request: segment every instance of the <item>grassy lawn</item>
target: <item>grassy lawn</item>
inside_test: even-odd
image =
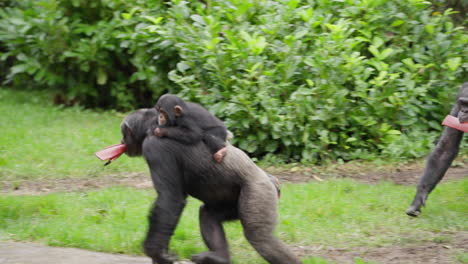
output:
[[[402,245],[426,241],[451,240],[451,234],[468,228],[467,216],[468,208],[466,201],[468,190],[468,178],[443,184],[435,190],[423,215],[416,219],[404,216],[404,210],[414,192],[413,187],[401,186],[383,182],[377,185],[369,185],[347,180],[333,180],[320,183],[296,184],[285,184],[280,202],[280,220],[277,234],[290,245],[319,245],[348,248],[359,246],[369,246]],[[141,244],[147,226],[146,217],[150,205],[155,195],[153,191],[121,187],[116,187],[94,191],[50,194],[39,196],[18,196],[6,195],[0,196],[0,229],[2,239],[27,240],[38,240],[50,245],[86,248],[101,251],[134,254],[141,254]],[[191,198],[170,246],[183,258],[188,258],[192,254],[205,250],[198,228],[198,201]],[[244,238],[239,223],[227,223],[227,232],[234,258],[234,263],[265,263],[256,254]],[[311,258],[304,263],[328,263],[315,258]]]
[[[120,123],[125,114],[113,112],[100,113],[81,109],[77,107],[67,108],[62,108],[52,105],[48,99],[46,93],[34,92],[15,91],[0,88],[0,123],[4,124],[0,136],[0,179],[11,180],[45,178],[90,177],[121,172],[147,171],[146,165],[142,159],[121,159],[111,166],[103,167],[103,163],[94,156],[94,152],[112,144],[120,143]]]

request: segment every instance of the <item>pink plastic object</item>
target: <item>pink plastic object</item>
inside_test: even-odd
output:
[[[442,125],[456,129],[464,132],[468,132],[468,123],[460,123],[457,117],[451,116],[452,115],[447,115],[444,120],[443,119]]]
[[[105,166],[109,164],[113,161],[115,160],[126,151],[126,145],[124,144],[116,144],[105,148],[104,149],[97,152],[95,154],[98,158],[104,161],[108,161],[103,165]]]

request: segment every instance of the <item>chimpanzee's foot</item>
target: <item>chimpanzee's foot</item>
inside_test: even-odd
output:
[[[406,210],[406,214],[410,216],[417,217],[421,212],[421,207],[424,206],[425,206],[425,202],[428,196],[428,194],[423,192],[418,191],[418,193],[416,194],[414,199],[410,207]]]
[[[227,149],[228,148],[224,147],[223,148],[216,152],[213,156],[215,160],[219,163],[221,162],[224,157],[227,153]]]
[[[412,206],[414,205],[410,206],[406,211],[406,214],[413,217],[417,217],[421,212],[420,208],[416,208],[416,206]]]
[[[199,254],[195,255],[192,256],[191,260],[197,264],[229,264],[230,262],[229,258],[221,256],[215,252],[211,251],[207,251]]]

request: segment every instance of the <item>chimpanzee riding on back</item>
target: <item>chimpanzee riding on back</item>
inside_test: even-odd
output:
[[[159,137],[168,137],[184,144],[195,144],[202,140],[207,145],[217,162],[221,162],[227,151],[225,144],[227,136],[227,129],[222,121],[217,118],[207,110],[198,104],[185,101],[175,95],[169,94],[165,94],[159,98],[155,106],[156,109],[159,113],[158,121],[159,125],[154,131],[154,134]]]

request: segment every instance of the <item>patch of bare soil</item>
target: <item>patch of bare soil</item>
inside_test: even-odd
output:
[[[294,247],[295,253],[302,257],[313,256],[322,257],[326,259],[340,264],[355,263],[355,259],[360,259],[369,262],[374,262],[386,264],[450,264],[457,263],[456,255],[462,253],[468,253],[468,232],[461,232],[453,236],[453,240],[449,242],[439,243],[429,241],[425,241],[418,244],[402,245],[395,245],[375,248],[369,247],[360,247],[345,249],[316,246],[300,246]]]
[[[50,247],[32,243],[4,242],[0,242],[0,264],[84,264],[82,263],[91,264],[151,264],[151,258],[140,256],[130,256],[119,254],[113,254],[96,252],[85,250],[72,248]],[[181,261],[175,264],[191,264],[191,262]]]
[[[338,166],[332,170],[323,172],[318,172],[303,170],[298,172],[273,170],[268,172],[278,177],[282,181],[296,183],[326,180],[332,178],[349,178],[366,183],[375,184],[381,181],[390,181],[397,184],[408,185],[416,185],[423,173],[424,167],[418,164],[412,164],[396,168],[392,167],[375,168],[367,171],[361,167],[352,167],[348,165]],[[468,166],[464,165],[463,166],[457,165],[449,169],[443,179],[443,181],[461,179],[468,176]]]
[[[150,264],[151,262],[149,258],[141,257],[135,257],[123,255],[111,254],[95,252],[85,250],[70,248],[49,247],[31,243],[5,242],[0,242],[0,264],[84,264],[126,264],[130,263],[139,264]]]
[[[321,257],[339,264],[355,263],[356,258],[369,262],[388,264],[448,264],[457,263],[456,255],[464,252],[468,252],[468,232],[461,232],[454,235],[453,240],[449,242],[439,243],[428,241],[424,241],[418,244],[404,245],[406,246],[395,245],[375,248],[369,247],[341,248],[337,248],[318,246],[297,246],[293,247],[293,251],[302,258],[315,256],[316,257]],[[151,263],[149,258],[94,252],[85,250],[70,248],[49,247],[37,244],[29,243],[7,242],[0,242],[0,264],[80,264],[84,263],[91,264],[125,264],[129,263],[140,264],[147,264]],[[180,261],[176,264],[190,264],[190,261]]]
[[[292,170],[272,168],[265,168],[266,171],[278,177],[281,182],[302,183],[313,181],[322,181],[334,178],[349,178],[357,180],[361,182],[373,184],[383,181],[391,181],[398,184],[409,185],[416,185],[423,172],[424,164],[414,163],[398,167],[388,166],[369,169],[369,166],[356,166],[352,164],[339,165],[332,168],[322,169],[321,168]],[[36,180],[10,181],[0,181],[0,193],[6,193],[18,195],[30,195],[57,192],[82,191],[92,189],[96,189],[114,186],[128,186],[142,189],[153,188],[149,173],[128,173],[124,175],[111,175],[103,177],[87,178],[42,179]],[[464,164],[450,167],[443,180],[443,181],[460,179],[468,176],[468,165]]]
[[[75,178],[53,179],[28,180],[12,182],[14,181],[0,181],[0,193],[5,193],[19,195],[29,195],[42,194],[56,192],[62,192],[81,191],[93,189],[97,189],[114,186],[129,186],[141,189],[153,188],[151,179],[149,175],[144,173],[129,173],[124,176],[120,175],[111,175],[103,177],[89,178]]]

